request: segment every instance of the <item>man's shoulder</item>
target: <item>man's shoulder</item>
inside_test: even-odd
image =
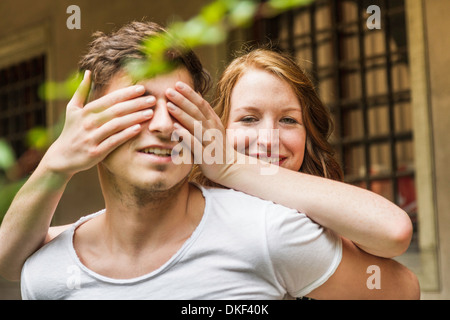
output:
[[[280,220],[284,220],[288,217],[292,217],[295,219],[303,219],[307,217],[303,214],[299,214],[297,210],[286,207],[275,203],[271,201],[262,199],[242,192],[231,189],[211,188],[203,188],[203,193],[206,199],[207,208],[212,209],[217,213],[226,213],[228,218],[234,217],[242,221],[246,219],[262,220],[263,221],[270,220],[270,224],[273,219]]]
[[[48,268],[52,266],[56,260],[61,261],[61,259],[55,259],[57,253],[59,258],[61,252],[68,252],[70,242],[71,228],[69,228],[57,236],[38,250],[26,260],[25,266],[27,266],[29,270],[35,269],[37,266]]]
[[[68,227],[47,243],[27,259],[22,270],[22,274],[31,277],[35,275],[38,275],[43,272],[50,274],[56,275],[58,269],[65,273],[68,266],[77,264],[77,257],[73,245],[73,234],[75,229],[81,224],[104,212],[104,209],[102,211],[82,217],[75,223]]]
[[[65,280],[68,274],[69,266],[76,264],[69,251],[71,239],[71,229],[69,228],[41,248],[27,259],[22,269],[21,278],[21,289],[23,299],[61,299],[59,295],[65,287]]]

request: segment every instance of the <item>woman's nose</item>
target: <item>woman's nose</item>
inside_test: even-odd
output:
[[[279,131],[276,127],[272,122],[270,122],[261,127],[256,130],[258,130],[257,135],[257,142],[259,151],[267,153],[271,153],[278,154],[279,144]]]

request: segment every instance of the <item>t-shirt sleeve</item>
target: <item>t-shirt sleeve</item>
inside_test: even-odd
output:
[[[31,290],[30,289],[29,285],[30,285],[28,277],[29,272],[28,267],[28,260],[27,260],[22,268],[20,285],[21,289],[21,294],[22,300],[35,300]]]
[[[270,205],[266,213],[266,230],[267,244],[270,258],[273,268],[274,275],[279,283],[282,285],[291,296],[296,297],[304,296],[327,281],[329,277],[333,274],[340,263],[342,255],[342,246],[341,239],[331,231],[324,228],[310,220],[305,214],[273,204],[274,205]]]

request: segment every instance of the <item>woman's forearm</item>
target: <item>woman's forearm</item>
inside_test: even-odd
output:
[[[371,254],[383,257],[392,257],[400,255],[408,248],[412,233],[412,225],[409,217],[404,211],[394,204],[381,196],[367,190],[347,184],[270,165],[263,163],[258,160],[258,164],[238,164],[231,168],[227,178],[219,182],[229,187],[277,203],[304,213],[317,223],[334,231],[344,237],[349,239],[365,251]]]
[[[46,239],[52,218],[70,177],[47,169],[42,162],[17,194],[3,220],[0,230],[0,275],[9,280],[18,280],[20,277],[21,269],[26,259],[40,247]]]

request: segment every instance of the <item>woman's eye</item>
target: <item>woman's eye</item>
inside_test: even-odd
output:
[[[294,118],[290,118],[286,117],[288,118],[282,118],[280,121],[283,123],[290,124],[294,124],[298,123],[297,120],[293,119]]]
[[[245,123],[249,123],[256,122],[257,120],[257,118],[253,117],[249,117],[250,116],[246,117],[243,117],[240,121]]]

